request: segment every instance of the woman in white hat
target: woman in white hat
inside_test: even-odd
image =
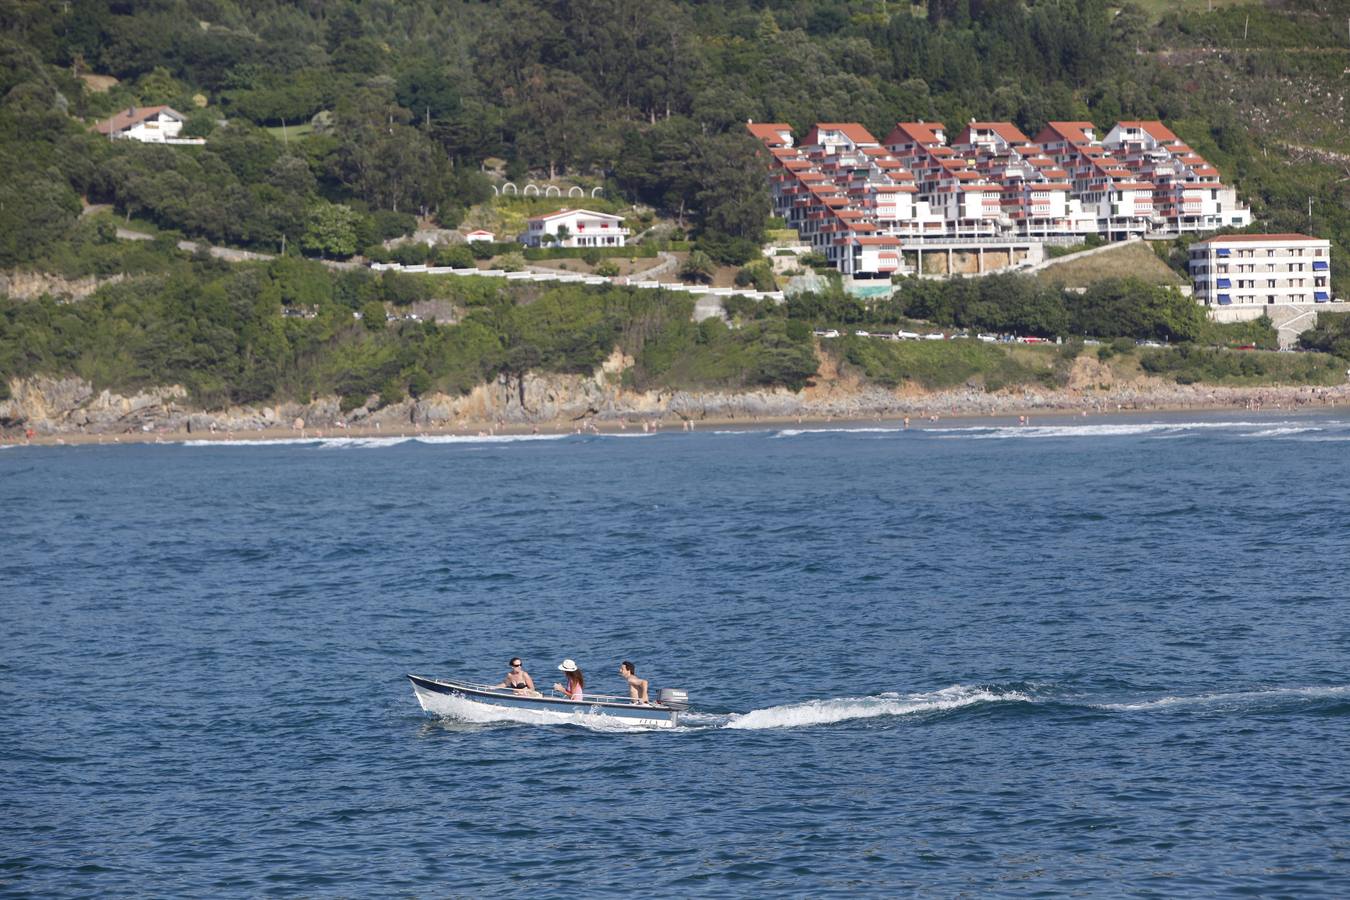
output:
[[[575,701],[583,701],[584,675],[575,662],[571,659],[565,659],[557,668],[566,674],[566,686],[555,682],[554,690],[566,694],[568,699]]]

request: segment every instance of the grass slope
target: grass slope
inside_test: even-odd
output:
[[[1176,286],[1184,283],[1180,276],[1160,260],[1147,243],[1133,242],[1094,253],[1077,254],[1064,257],[1037,273],[1038,279],[1044,283],[1067,287],[1085,287],[1095,282],[1116,278],[1136,278],[1151,284]]]

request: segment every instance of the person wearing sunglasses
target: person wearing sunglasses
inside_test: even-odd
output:
[[[537,694],[532,677],[523,669],[522,660],[518,657],[513,657],[509,662],[510,669],[502,682],[498,683],[495,687],[512,689],[521,694]]]

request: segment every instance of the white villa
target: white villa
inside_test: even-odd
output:
[[[112,139],[128,139],[151,143],[190,144],[204,144],[206,140],[199,138],[180,138],[179,135],[186,120],[185,116],[168,106],[161,105],[145,107],[130,107],[94,124],[93,130]]]
[[[1251,308],[1256,316],[1262,307],[1333,302],[1330,285],[1330,241],[1299,234],[1241,234],[1213,237],[1195,242],[1190,248],[1189,268],[1194,281],[1194,295],[1197,301],[1209,307]]]
[[[549,214],[533,217],[528,220],[528,229],[520,237],[521,242],[532,247],[558,246],[563,247],[624,247],[630,231],[624,227],[620,216],[578,209],[564,209]]]
[[[479,229],[471,231],[466,234],[464,239],[466,243],[481,242],[494,242],[496,239],[494,233],[487,230]]]

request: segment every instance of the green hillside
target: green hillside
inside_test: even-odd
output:
[[[729,0],[529,0],[428,2],[158,0],[142,3],[46,0],[0,5],[0,269],[50,271],[70,277],[125,275],[173,317],[193,314],[167,298],[181,269],[197,284],[221,281],[220,263],[176,251],[176,239],[330,259],[347,258],[421,226],[452,228],[468,217],[509,227],[525,207],[493,204],[493,184],[509,178],[604,188],[608,204],[665,222],[661,237],[689,237],[712,262],[740,264],[754,256],[767,227],[767,186],[744,121],[785,121],[800,131],[816,121],[857,121],[882,134],[897,120],[1009,119],[1033,134],[1048,119],[1161,119],[1216,165],[1269,231],[1307,231],[1332,239],[1335,290],[1350,293],[1350,132],[1345,119],[1348,0],[1271,0],[1259,3],[1125,3],[1100,0]],[[0,299],[0,338],[32,358],[0,360],[0,376],[40,369],[115,371],[116,342],[92,333],[50,356],[15,340],[23,302]],[[188,115],[187,134],[205,137],[205,146],[150,146],[99,137],[89,127],[119,110],[165,103]],[[227,301],[280,320],[283,301],[259,279],[240,278],[223,287]],[[107,205],[119,221],[151,225],[161,238],[136,244],[118,239],[114,220],[80,216],[83,204]],[[105,286],[81,302],[115,309],[124,286]],[[195,324],[164,322],[163,334],[181,334]]]

